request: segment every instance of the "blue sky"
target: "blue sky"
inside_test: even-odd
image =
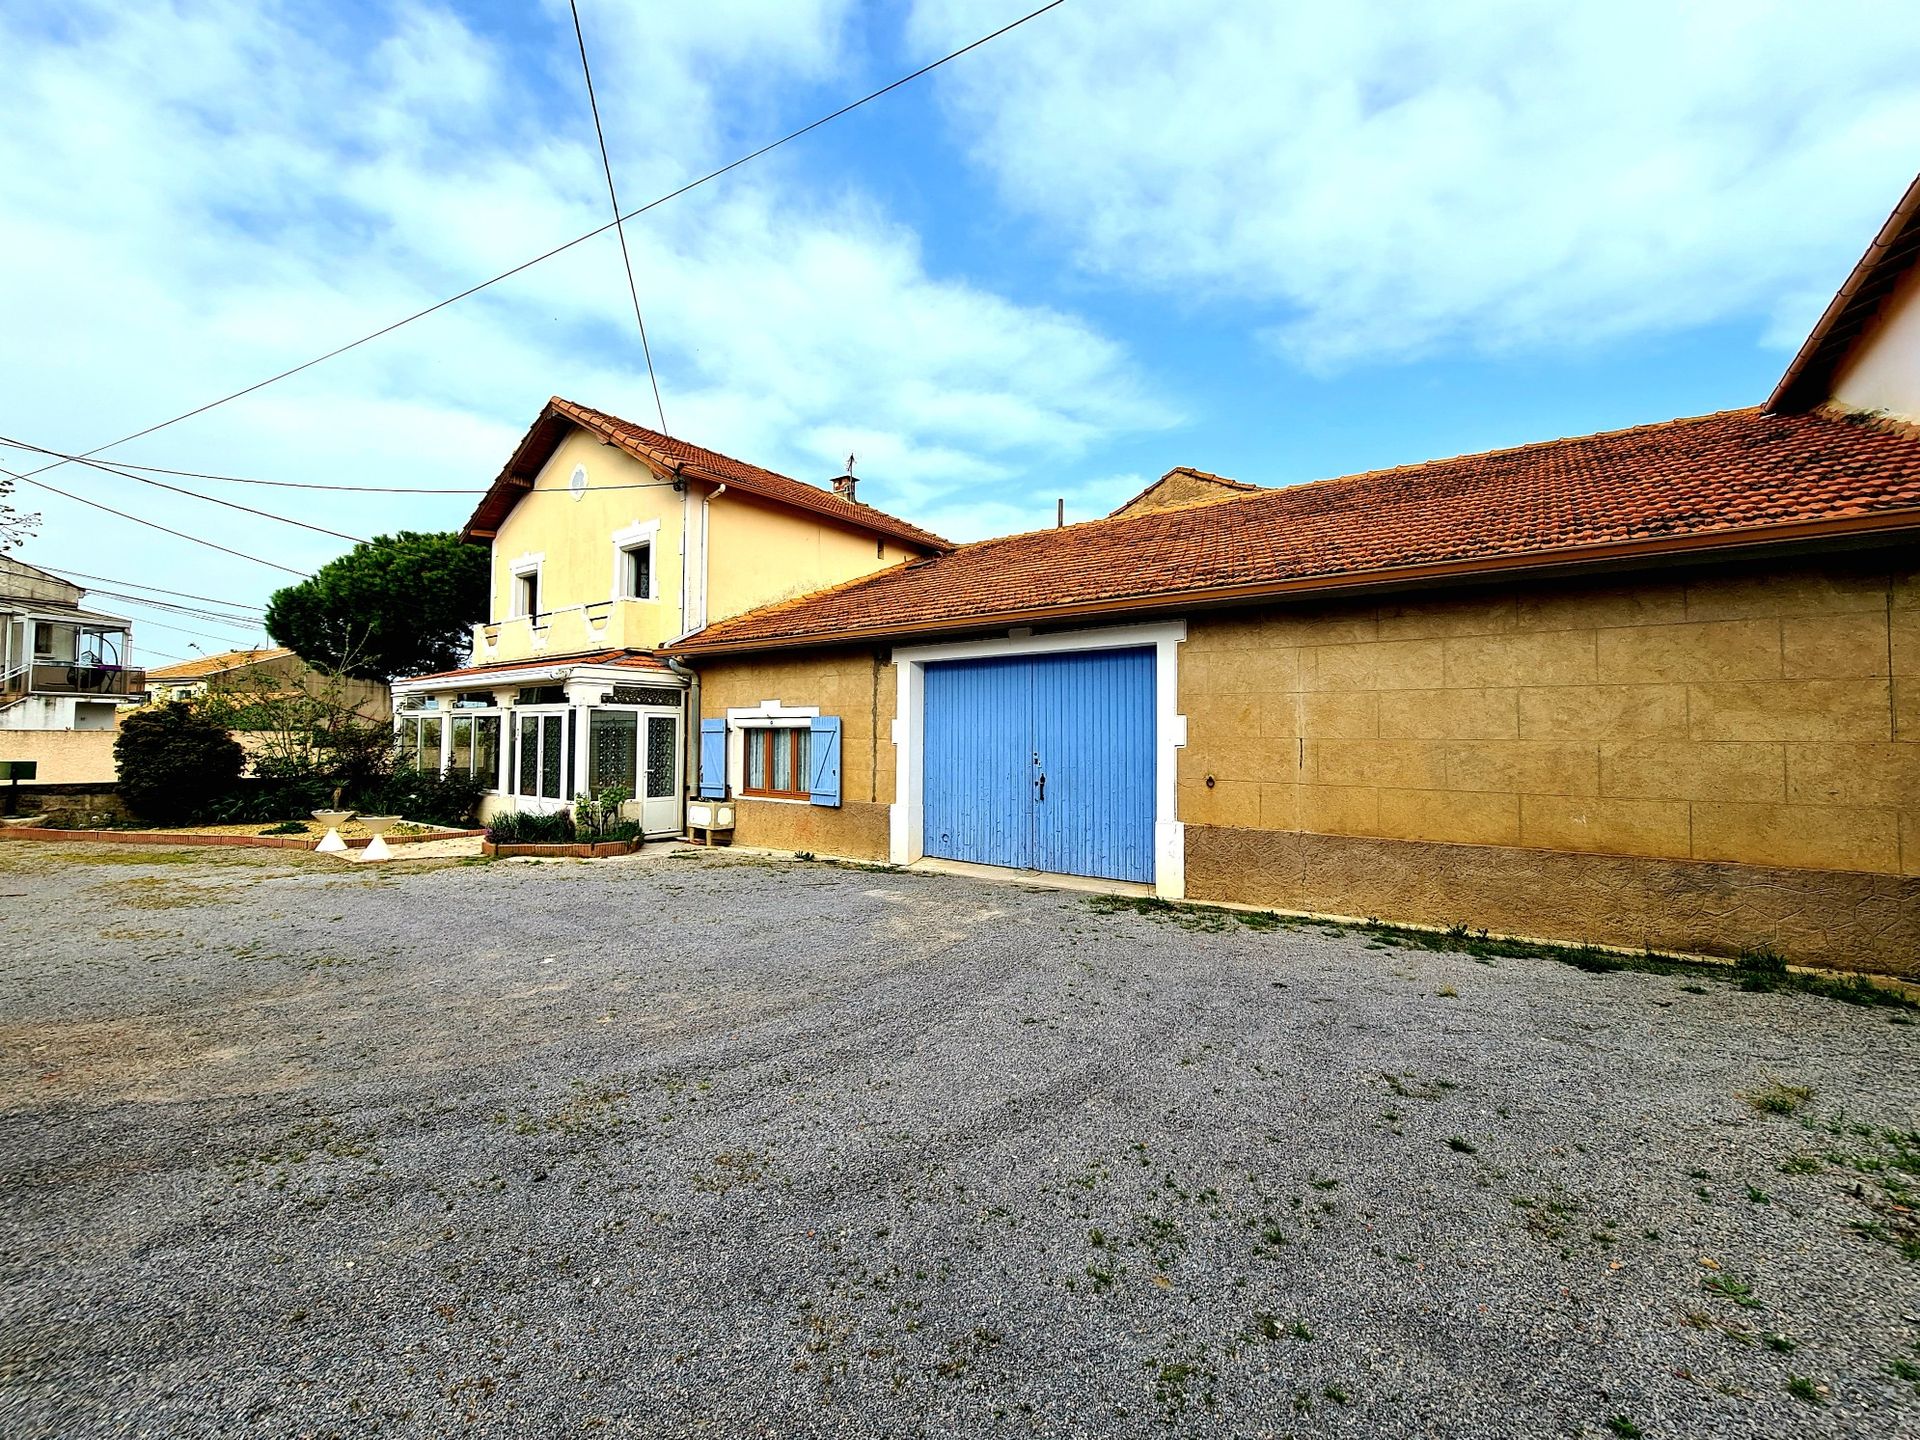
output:
[[[1920,7],[1892,3],[1540,6],[1528,0],[1470,0],[1441,7],[1073,0],[912,87],[639,220],[629,230],[671,430],[815,481],[856,452],[866,499],[962,538],[1049,523],[1056,495],[1075,519],[1099,514],[1175,463],[1275,484],[1758,402],[1895,199],[1920,157]],[[239,387],[425,305],[605,220],[605,196],[565,4],[29,4],[0,13],[10,92],[0,148],[0,433],[59,449],[84,449]],[[652,407],[610,234],[372,346],[115,452],[151,464],[289,480],[481,488],[550,392],[647,421]],[[709,0],[698,7],[581,0],[617,178],[630,207],[1019,15],[1019,0]],[[45,523],[23,558],[257,604],[286,577],[25,489]],[[331,558],[339,543],[70,465],[44,478],[93,498],[304,571]],[[345,497],[204,483],[198,488],[358,534],[459,525],[468,497]],[[149,629],[142,650],[183,654],[188,636]]]

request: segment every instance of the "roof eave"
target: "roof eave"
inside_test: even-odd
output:
[[[1813,408],[1827,398],[1826,394],[1807,396],[1807,386],[1819,386],[1831,379],[1845,335],[1841,329],[1844,320],[1859,320],[1855,333],[1862,328],[1870,316],[1849,317],[1848,313],[1893,256],[1892,252],[1920,219],[1920,174],[1916,176],[1808,335],[1762,408],[1768,414]],[[1903,269],[1914,262],[1912,252],[1898,261]],[[1878,309],[1877,296],[1863,308]]]

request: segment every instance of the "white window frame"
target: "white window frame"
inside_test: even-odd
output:
[[[893,864],[907,865],[924,858],[924,677],[926,664],[951,660],[996,658],[1150,646],[1155,649],[1155,891],[1160,898],[1184,899],[1184,827],[1177,815],[1177,752],[1187,744],[1187,718],[1178,712],[1178,647],[1187,639],[1184,620],[1034,635],[1021,629],[993,638],[894,649],[898,697],[891,738],[896,750],[896,799],[890,808],[889,857]]]
[[[656,601],[660,598],[660,551],[657,540],[661,522],[657,519],[636,522],[612,534],[613,568],[610,598],[616,602],[624,599]],[[627,580],[631,552],[643,546],[651,550],[649,570],[649,594],[636,595],[629,592]]]
[[[546,600],[544,580],[544,552],[523,554],[510,563],[509,619],[533,619],[541,612],[537,603]],[[523,609],[522,582],[529,578],[534,580],[536,607],[531,610]]]
[[[726,759],[728,789],[734,796],[758,804],[809,805],[811,801],[805,798],[745,793],[746,767],[745,732],[775,728],[811,729],[813,720],[821,715],[818,707],[787,706],[777,699],[767,699],[752,707],[732,707],[725,712],[728,724]]]

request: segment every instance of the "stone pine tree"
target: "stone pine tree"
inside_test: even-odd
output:
[[[270,599],[264,624],[273,639],[322,671],[385,683],[401,676],[457,667],[467,659],[471,625],[487,618],[490,569],[490,551],[449,533],[401,532],[367,541],[319,569],[311,578],[276,592]]]

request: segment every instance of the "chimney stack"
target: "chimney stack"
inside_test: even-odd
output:
[[[847,461],[846,471],[831,482],[834,493],[847,501],[857,503],[856,498],[857,480],[853,473],[855,458],[851,453]]]

